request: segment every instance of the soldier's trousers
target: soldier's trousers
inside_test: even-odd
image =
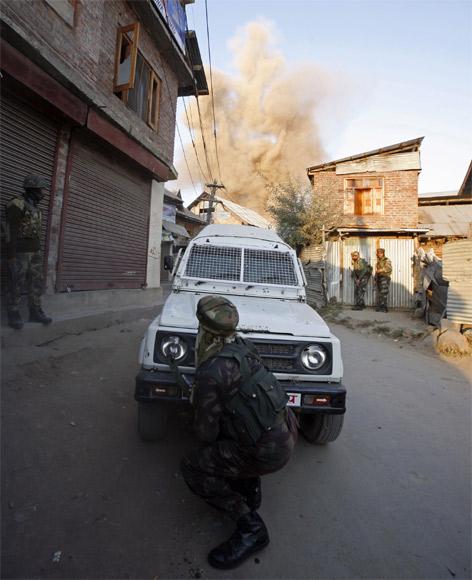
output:
[[[214,443],[192,451],[182,460],[181,469],[184,478],[189,488],[208,503],[226,513],[235,520],[239,518],[250,511],[243,496],[232,488],[231,481],[251,480],[258,477],[281,469],[289,460],[296,441],[296,434],[291,434],[282,445],[272,448],[270,443],[264,448],[252,451],[242,446],[239,442],[228,439],[219,440]]]
[[[41,306],[41,297],[43,289],[43,264],[41,250],[34,252],[24,252],[18,253],[15,260],[9,260],[8,265],[7,296],[7,307],[8,311],[18,311],[21,297],[21,293],[26,287],[28,298],[28,304],[30,308],[36,308]]]
[[[365,303],[364,298],[367,287],[368,282],[370,277],[362,277],[357,283],[355,279],[354,292],[354,300],[356,306],[365,307]]]
[[[390,278],[389,276],[382,276],[376,275],[377,297],[377,307],[387,307],[388,295],[389,294]]]

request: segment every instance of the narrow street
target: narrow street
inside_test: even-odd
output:
[[[167,441],[148,445],[138,439],[133,394],[138,345],[149,320],[143,319],[130,323],[119,323],[101,330],[65,337],[42,346],[3,350],[2,443],[2,505],[3,515],[2,578],[227,578],[229,573],[212,570],[206,563],[206,552],[230,533],[232,526],[188,491],[179,473],[179,459],[192,443],[192,432],[184,417],[176,415]],[[384,337],[360,335],[341,326],[333,326],[343,345],[346,383],[349,395],[345,427],[339,440],[325,447],[312,446],[300,439],[293,461],[282,471],[265,478],[262,512],[273,538],[269,547],[229,575],[234,578],[470,578],[470,543],[471,393],[465,363],[448,363],[432,355]]]

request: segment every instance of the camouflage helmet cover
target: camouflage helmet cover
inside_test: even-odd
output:
[[[45,178],[37,174],[29,174],[24,178],[23,185],[24,189],[39,189],[43,188],[48,189],[48,184]]]
[[[201,298],[198,303],[196,315],[202,327],[214,334],[229,335],[234,334],[239,321],[239,314],[234,304],[222,296],[215,296],[209,295]]]

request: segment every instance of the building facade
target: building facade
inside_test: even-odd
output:
[[[2,143],[1,207],[15,194],[21,194],[24,175],[34,172],[43,175],[50,182],[50,195],[42,201],[44,264],[46,293],[126,289],[157,288],[160,282],[161,223],[165,181],[176,178],[173,160],[177,97],[208,93],[199,53],[196,37],[186,30],[185,6],[189,1],[173,0],[164,4],[156,0],[125,1],[61,0],[3,0],[1,13],[2,87],[1,101]]]
[[[412,262],[418,243],[417,236],[422,230],[418,226],[418,177],[421,170],[420,153],[423,137],[308,168],[307,173],[313,188],[313,196],[319,196],[331,203],[335,213],[341,216],[336,227],[326,232],[326,242],[324,250],[326,292],[328,299],[335,299],[346,304],[354,304],[354,288],[351,276],[351,252],[358,250],[363,258],[375,266],[377,248],[384,248],[387,256],[391,259],[393,269],[389,300],[389,307],[408,308],[413,304],[415,284]],[[366,305],[375,304],[375,293],[372,280],[366,292]],[[310,251],[309,247],[302,255],[302,259],[309,259]]]

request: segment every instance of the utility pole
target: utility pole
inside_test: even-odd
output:
[[[206,222],[209,224],[211,223],[211,219],[213,208],[214,199],[216,194],[216,190],[219,189],[225,189],[224,185],[220,184],[218,184],[216,178],[212,184],[205,184],[205,186],[209,188],[211,192],[210,193],[210,197],[207,212]]]

